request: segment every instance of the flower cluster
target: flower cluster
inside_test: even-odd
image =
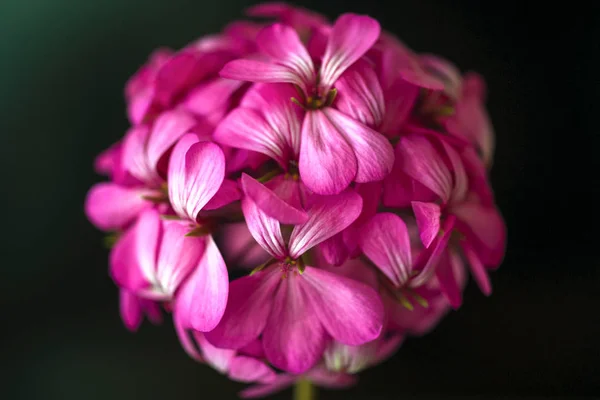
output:
[[[377,21],[365,15],[343,14],[332,24],[320,15],[281,4],[267,4],[251,8],[250,15],[275,19],[276,23],[234,22],[217,35],[205,37],[177,51],[159,49],[129,81],[125,91],[130,128],[123,139],[98,156],[96,169],[111,179],[91,188],[86,201],[86,214],[97,227],[111,233],[110,275],[120,289],[122,318],[128,329],[136,330],[144,317],[157,323],[165,311],[171,313],[181,345],[189,355],[240,382],[255,383],[241,394],[253,398],[278,390],[303,377],[325,387],[343,387],[354,383],[356,373],[385,359],[397,349],[406,335],[421,335],[432,329],[449,309],[460,307],[468,271],[486,295],[492,291],[487,271],[499,266],[504,252],[505,228],[487,179],[493,151],[493,132],[484,107],[485,88],[481,78],[473,73],[462,75],[452,64],[436,56],[416,54],[387,32],[382,32]]]

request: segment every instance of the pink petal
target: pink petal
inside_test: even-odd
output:
[[[494,130],[487,112],[484,105],[485,89],[485,84],[482,78],[478,75],[474,73],[467,73],[464,78],[463,92],[455,107],[455,114],[445,122],[446,128],[451,134],[466,138],[478,148],[482,155],[485,164],[489,166],[492,162],[495,138]]]
[[[325,113],[330,122],[336,129],[344,135],[347,142],[352,148],[357,160],[357,169],[355,181],[360,183],[383,180],[389,174],[392,169],[394,162],[394,150],[386,137],[340,112],[332,108],[327,108]]]
[[[273,131],[277,133],[278,141],[286,144],[285,150],[291,153],[287,156],[293,160],[297,160],[300,148],[300,141],[301,125],[303,117],[303,110],[299,107],[291,102],[292,97],[296,98],[300,95],[293,85],[287,84],[278,84],[255,84],[242,99],[241,106],[259,111],[263,116]],[[283,165],[284,169],[288,169],[288,165]]]
[[[348,68],[370,49],[377,40],[380,33],[380,27],[378,22],[371,17],[347,13],[339,17],[336,21],[331,32],[321,68],[321,82],[326,86],[332,86],[343,72]]]
[[[214,134],[214,140],[224,145],[258,152],[264,154],[278,162],[282,167],[286,167],[290,158],[288,146],[284,138],[268,124],[264,117],[257,111],[249,108],[239,108],[232,110],[228,115],[217,127]]]
[[[214,210],[225,206],[233,202],[241,199],[242,194],[239,189],[238,185],[235,181],[228,179],[224,179],[221,186],[217,192],[208,202],[203,208],[205,210]]]
[[[264,353],[264,349],[262,343],[260,339],[257,339],[242,348],[238,349],[238,354],[249,356],[254,358],[263,359],[265,358]]]
[[[463,152],[472,146],[467,140],[457,136],[449,135],[430,128],[424,127],[420,125],[416,125],[410,120],[403,129],[403,133],[407,135],[410,134],[423,135],[433,141],[431,143],[440,143],[440,148],[442,143],[450,145],[459,151]]]
[[[198,83],[207,74],[216,72],[220,66],[221,62],[215,63],[216,59],[207,56],[201,57],[199,52],[184,49],[171,57],[157,72],[155,80],[156,96],[160,103],[167,107],[181,91]]]
[[[321,269],[337,275],[343,276],[350,279],[361,282],[375,289],[378,289],[380,284],[379,281],[378,272],[364,261],[359,258],[353,258],[355,259],[350,259],[340,266],[330,266],[317,259],[317,263]]]
[[[389,316],[389,324],[392,329],[408,334],[416,336],[421,336],[431,331],[450,308],[444,296],[438,294],[437,296],[424,296],[429,305],[427,308],[417,307],[413,310],[408,310],[407,308],[386,296],[387,304],[387,312]]]
[[[243,82],[226,79],[217,77],[193,89],[186,98],[184,102],[185,109],[197,116],[206,116],[216,112],[227,108],[231,100],[232,95],[242,86]]]
[[[352,147],[344,136],[322,110],[314,110],[306,113],[302,127],[302,137],[299,161],[299,169],[301,178],[305,185],[317,194],[336,194],[346,189],[356,175],[358,167],[357,158]]]
[[[88,193],[85,202],[85,212],[89,220],[96,226],[105,231],[122,229],[128,225],[145,209],[152,207],[152,203],[144,199],[144,196],[151,196],[155,192],[141,188],[131,188],[125,187],[112,183],[100,183],[93,186]]]
[[[376,213],[380,203],[382,188],[382,182],[370,182],[368,183],[356,184],[355,189],[361,196],[363,200],[363,207],[360,215],[352,224],[352,225],[343,232],[344,242],[349,252],[348,256],[355,258],[359,256],[361,252],[359,246],[359,242],[362,235],[364,226]]]
[[[206,241],[204,237],[189,237],[185,235],[190,231],[188,222],[183,221],[163,220],[161,225],[163,226],[156,266],[155,276],[157,287],[156,289],[165,294],[170,299],[181,284],[198,264],[205,250],[206,245]]]
[[[304,291],[312,305],[313,310],[328,333],[336,340],[349,345],[361,345],[378,337],[382,329],[384,317],[383,305],[376,291],[363,283],[319,269],[307,266],[302,277],[306,283]]]
[[[307,375],[312,382],[320,387],[331,389],[339,389],[346,388],[357,383],[357,377],[351,374],[332,372],[320,365],[310,371]]]
[[[386,113],[383,121],[379,129],[382,133],[390,135],[398,134],[410,115],[419,93],[418,87],[403,80],[397,80],[392,86],[385,91],[385,107]]]
[[[163,112],[154,122],[147,144],[147,155],[148,161],[151,167],[156,170],[160,159],[176,142],[196,124],[195,120],[190,114],[180,110]]]
[[[470,245],[466,242],[462,242],[461,246],[469,265],[472,275],[480,289],[482,293],[489,297],[492,291],[490,280],[487,272],[485,268],[480,259]]]
[[[411,279],[410,284],[411,287],[418,287],[428,283],[430,279],[434,274],[440,259],[448,247],[448,243],[453,231],[456,221],[456,217],[450,214],[443,222],[439,232],[429,247],[422,251],[416,264],[416,268],[420,270],[418,275]]]
[[[157,210],[149,209],[140,215],[135,228],[135,248],[137,263],[143,275],[148,283],[152,286],[156,285],[156,263],[162,230],[161,218]]]
[[[316,313],[303,290],[303,277],[297,275],[297,272],[288,272],[287,277],[283,279],[273,300],[273,306],[263,334],[263,344],[267,359],[276,367],[290,373],[299,374],[305,372],[316,364],[323,354],[326,342],[326,335]]]
[[[406,173],[440,196],[444,203],[450,199],[453,186],[453,181],[452,176],[448,167],[439,153],[428,139],[420,135],[410,135],[402,138],[399,144],[399,155],[401,155],[404,161],[404,168]]]
[[[122,166],[124,170],[128,172],[133,176],[143,182],[149,184],[160,182],[160,179],[155,171],[149,163],[146,152],[146,144],[150,132],[147,126],[141,125],[130,129],[123,140]]]
[[[412,201],[412,208],[415,214],[416,220],[419,230],[420,237],[422,242],[425,247],[429,247],[432,242],[438,233],[440,228],[441,209],[439,205],[429,202]]]
[[[459,202],[464,200],[467,194],[468,186],[468,179],[465,167],[458,152],[449,144],[444,141],[441,141],[448,157],[454,178],[454,183],[451,198],[451,202]]]
[[[187,134],[181,138],[175,147],[171,155],[168,174],[168,184],[169,198],[172,206],[176,213],[193,221],[195,220],[199,212],[218,191],[223,181],[225,172],[225,158],[223,152],[218,145],[208,142],[198,142],[197,136],[193,134]]]
[[[402,69],[399,73],[402,79],[418,87],[430,90],[444,90],[444,83],[440,81],[437,77],[432,76],[428,74],[417,66],[413,66],[412,68],[408,68]]]
[[[224,239],[219,243],[227,265],[243,268],[253,268],[267,261],[271,256],[253,238],[245,222],[226,224],[222,229],[222,236]]]
[[[264,3],[253,6],[246,10],[246,14],[255,17],[269,17],[274,18],[297,29],[308,27],[311,27],[328,24],[327,20],[324,16],[301,7],[297,7],[281,2],[272,2],[270,3]]]
[[[135,226],[122,233],[123,234],[111,250],[109,258],[110,262],[110,275],[117,285],[125,289],[133,294],[139,290],[147,286],[148,282],[141,270],[139,266],[136,249],[136,235],[137,230]]]
[[[127,329],[133,332],[138,330],[143,318],[142,311],[139,299],[133,294],[125,289],[120,289],[120,296],[119,303],[120,313],[121,317]]]
[[[395,149],[395,159],[392,171],[383,181],[383,197],[382,202],[387,207],[410,207],[412,201],[432,202],[437,199],[437,195],[421,183],[410,176],[404,170],[404,165],[405,161],[402,152],[401,143],[398,143]]]
[[[279,83],[291,83],[303,87],[305,82],[292,70],[285,66],[263,61],[247,59],[238,59],[227,63],[220,72],[220,76],[224,78],[245,81],[256,82]]]
[[[190,332],[184,327],[180,318],[175,313],[174,318],[174,325],[176,333],[181,345],[186,353],[193,359],[199,362],[204,362],[204,359],[198,350],[196,345],[191,337],[192,333],[194,337],[198,337],[200,335],[204,335],[200,332]]]
[[[422,67],[428,74],[436,77],[445,84],[445,92],[451,99],[457,99],[460,94],[462,79],[460,71],[452,64],[448,61],[436,55],[427,54],[419,56],[419,61]]]
[[[441,257],[436,269],[436,275],[441,291],[445,296],[450,304],[454,309],[458,309],[462,303],[462,296],[461,289],[454,275],[453,266],[455,262],[461,262],[457,258],[456,252],[448,251]]]
[[[451,212],[459,218],[459,227],[461,232],[466,236],[483,263],[491,268],[499,266],[503,259],[506,245],[506,226],[501,215],[495,206],[483,206],[476,203],[465,203],[452,208]]]
[[[202,352],[203,358],[207,364],[211,365],[214,368],[221,373],[226,374],[228,371],[236,355],[235,350],[217,348],[207,341],[203,333],[195,332],[194,336]]]
[[[409,234],[405,223],[399,216],[389,213],[379,213],[365,226],[362,237],[361,246],[365,255],[398,287],[403,286],[408,280],[413,267]]]
[[[349,255],[349,251],[347,246],[344,240],[345,231],[335,235],[319,244],[319,247],[326,262],[335,266],[338,266],[344,263],[347,259]]]
[[[226,310],[219,324],[211,331],[205,334],[206,338],[214,345],[221,348],[239,349],[254,341],[263,331],[271,311],[273,295],[281,280],[281,273],[276,267],[258,272],[253,275],[244,277],[231,282]]]
[[[122,150],[122,142],[119,141],[98,155],[94,161],[94,169],[97,173],[108,176],[112,176],[120,162]]]
[[[285,246],[279,222],[274,218],[266,214],[250,197],[246,196],[241,203],[244,216],[250,232],[259,245],[273,256],[279,258],[285,258],[286,252]]]
[[[148,86],[128,99],[127,104],[127,116],[132,125],[136,126],[145,122],[147,118],[156,108],[154,103],[155,97],[155,91],[153,86]]]
[[[313,59],[318,60],[322,59],[327,47],[328,41],[332,27],[328,25],[321,25],[314,28],[310,34],[310,37],[306,45],[309,53]]]
[[[260,209],[269,216],[284,224],[300,224],[306,222],[308,218],[307,213],[294,207],[287,203],[279,197],[272,191],[265,186],[248,175],[243,173],[241,178],[241,182],[245,195],[249,197],[256,205]]]
[[[240,392],[239,395],[242,398],[261,398],[272,394],[280,391],[292,385],[298,378],[295,376],[287,374],[280,374],[276,376],[275,380],[267,384],[262,384],[249,387]]]
[[[315,72],[313,62],[295,30],[291,27],[286,25],[276,23],[263,29],[258,35],[257,40],[258,45],[261,51],[271,57],[273,62],[275,62],[286,67],[297,75],[300,81],[304,83],[301,87],[307,89],[314,85],[315,79]]]
[[[227,302],[229,286],[227,267],[213,239],[209,236],[206,240],[206,248],[198,265],[183,285],[176,298],[176,311],[185,322],[185,325],[202,332],[206,332],[215,328],[221,319],[225,311]]]
[[[359,346],[349,346],[335,341],[331,342],[326,351],[324,356],[324,360],[328,370],[336,372],[344,372],[350,374],[355,374],[368,367],[375,357],[379,344],[379,340],[375,340]]]
[[[150,322],[156,325],[160,324],[163,320],[162,309],[160,304],[151,300],[144,299],[140,299],[141,306],[146,316]]]
[[[289,255],[294,259],[299,257],[311,248],[324,241],[347,228],[360,214],[362,207],[362,198],[355,192],[350,189],[337,195],[325,196],[318,196],[311,207],[308,211],[309,218],[304,224],[295,226],[292,232],[289,242]]]
[[[265,186],[270,189],[280,198],[293,207],[300,210],[304,210],[306,203],[307,189],[300,180],[292,176],[282,174],[277,176],[265,183]]]
[[[338,92],[336,99],[336,108],[356,120],[366,125],[373,127],[379,126],[383,119],[385,114],[385,109],[384,96],[377,76],[372,68],[365,62],[357,62],[342,74],[335,85]]]
[[[275,372],[263,362],[251,357],[243,356],[236,356],[230,364],[228,377],[236,381],[250,383],[255,382],[268,383],[274,381],[276,376]]]
[[[379,344],[375,358],[372,361],[372,365],[378,364],[391,357],[398,349],[401,345],[404,340],[404,336],[399,334],[392,334],[392,336],[385,339],[379,339]]]

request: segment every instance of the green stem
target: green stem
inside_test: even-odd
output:
[[[300,379],[295,383],[294,390],[294,400],[316,400],[316,389],[309,380],[305,379]]]

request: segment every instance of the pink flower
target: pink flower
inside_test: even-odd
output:
[[[164,173],[165,156],[179,139],[196,125],[196,120],[188,113],[181,111],[164,112],[150,127],[144,125],[133,128],[128,131],[122,143],[102,155],[96,165],[105,171],[112,177],[112,181],[95,185],[88,193],[85,207],[87,216],[95,225],[104,230],[122,230],[134,221],[141,212],[165,201],[167,196],[163,193]]]
[[[245,222],[231,223],[222,229],[221,240],[217,240],[219,247],[222,251],[227,265],[234,266],[246,269],[250,269],[267,261],[271,257],[253,238]]]
[[[243,197],[242,206],[250,230],[257,242],[275,258],[273,262],[254,274],[232,282],[227,308],[221,323],[206,336],[215,346],[226,348],[241,348],[261,335],[267,359],[275,366],[292,373],[302,373],[313,367],[322,355],[329,335],[342,343],[357,345],[373,340],[381,331],[383,318],[381,301],[374,290],[362,283],[304,264],[300,257],[311,248],[347,227],[360,214],[361,197],[349,190],[338,195],[314,198],[308,212],[309,218],[305,223],[295,226],[288,242],[284,241],[279,223],[264,213],[250,197]],[[299,320],[304,322],[300,325],[296,324]]]
[[[399,334],[393,334],[389,337],[381,338],[359,346],[350,346],[337,342],[331,342],[324,353],[324,361],[327,369],[333,372],[341,372],[350,374],[354,374],[379,363],[390,357],[400,346],[404,338]]]
[[[195,40],[180,50],[158,49],[125,86],[125,94],[131,127],[122,139],[98,156],[93,167],[109,179],[92,187],[86,196],[85,211],[90,221],[102,230],[111,231],[110,275],[120,291],[120,315],[127,329],[136,331],[145,317],[155,324],[170,313],[182,348],[193,360],[211,367],[235,381],[254,384],[240,393],[243,398],[263,397],[294,384],[341,388],[355,384],[359,373],[393,355],[406,336],[420,336],[432,330],[446,314],[461,307],[468,269],[485,295],[492,291],[488,271],[498,267],[504,255],[506,228],[496,205],[488,174],[493,154],[494,134],[484,106],[484,81],[472,72],[463,76],[455,65],[433,54],[417,54],[367,16],[343,13],[332,25],[319,14],[278,2],[250,7],[249,15],[276,19],[276,24],[236,20],[220,33]]]
[[[490,294],[491,288],[485,267],[494,268],[500,263],[504,252],[505,228],[502,219],[493,204],[487,204],[478,199],[476,193],[469,193],[469,177],[473,172],[467,173],[464,163],[459,153],[443,140],[433,140],[420,135],[412,135],[402,138],[400,150],[404,165],[404,171],[410,178],[419,182],[438,198],[442,204],[431,201],[431,197],[425,201],[415,198],[411,203],[420,232],[421,239],[425,247],[431,247],[430,253],[434,259],[434,264],[447,245],[454,229],[461,233],[462,237],[458,244],[467,259],[473,275],[484,294]]]
[[[302,126],[287,133],[290,137],[287,159],[297,163],[302,181],[313,191],[319,194],[333,194],[342,192],[352,181],[365,182],[382,180],[389,172],[393,163],[393,151],[388,141],[371,127],[380,124],[384,111],[383,96],[376,75],[366,62],[358,62],[379,37],[380,25],[370,17],[346,14],[338,19],[329,33],[324,49],[311,48],[315,57],[323,57],[320,69],[316,70],[311,55],[301,42],[296,31],[288,25],[274,24],[262,30],[257,39],[262,54],[267,60],[245,59],[229,62],[221,71],[221,77],[257,82],[294,84],[302,90],[300,100],[293,100],[302,106],[302,113],[295,119],[278,120],[269,116],[282,114],[284,108],[289,107],[289,98],[275,103],[263,112],[271,127],[264,123],[254,128],[250,140],[260,140],[263,146],[272,151],[276,147],[280,148],[283,142],[278,137],[275,143],[265,142],[265,136],[256,131],[276,126],[268,131],[282,132],[285,127],[280,124],[294,121],[294,126]],[[236,126],[247,125],[237,119],[248,120],[248,112],[236,114],[226,121],[228,130],[239,137],[240,133]],[[281,90],[293,91],[282,86]],[[262,104],[253,107],[260,110]],[[230,142],[235,139],[221,138]]]
[[[482,78],[478,75],[474,73],[469,73],[464,78],[462,85],[462,92],[459,99],[455,105],[456,111],[453,115],[446,119],[445,124],[446,129],[452,134],[463,137],[471,142],[478,150],[482,156],[484,163],[489,166],[492,161],[494,146],[494,131],[484,106],[485,96],[485,84]]]
[[[217,324],[224,311],[227,297],[228,285],[227,271],[223,260],[211,237],[186,236],[189,229],[187,222],[174,220],[162,220],[157,211],[149,210],[144,212],[134,226],[125,232],[112,251],[111,274],[115,282],[125,290],[139,298],[163,302],[175,301],[176,316],[184,323],[201,331],[209,330]]]
[[[251,383],[257,382],[267,384],[276,380],[276,374],[266,363],[260,360],[265,355],[261,353],[262,348],[258,341],[240,350],[223,349],[216,347],[206,340],[205,336],[202,332],[194,331],[189,331],[176,322],[175,327],[182,346],[188,355],[197,361],[205,363],[209,365],[221,373],[226,375],[231,379],[238,382]],[[257,347],[259,351],[257,355],[256,351]]]
[[[285,24],[291,26],[301,32],[307,30],[321,27],[327,24],[327,19],[323,16],[317,13],[298,7],[294,7],[285,3],[274,2],[270,3],[266,3],[253,6],[247,10],[247,14],[251,16],[266,17],[272,17]]]
[[[147,316],[150,321],[154,324],[160,324],[162,321],[162,316],[159,304],[151,300],[142,298],[139,297],[125,289],[121,289],[120,294],[119,305],[121,317],[127,329],[133,332],[137,331],[142,322],[144,316]]]
[[[128,106],[128,115],[131,123],[135,125],[151,121],[163,112],[180,106],[192,113],[209,119],[218,118],[224,111],[232,94],[241,86],[237,83],[220,79],[216,74],[227,61],[244,55],[245,45],[240,36],[216,35],[207,37],[190,44],[180,51],[174,52],[166,49],[162,49],[154,53],[147,64],[142,67],[127,84],[125,93]]]

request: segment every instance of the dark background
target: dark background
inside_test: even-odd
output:
[[[581,2],[558,3],[409,0],[396,2],[327,0],[301,3],[333,17],[345,10],[370,14],[417,51],[442,54],[464,69],[482,72],[489,84],[489,109],[497,135],[496,159],[492,175],[498,203],[508,224],[508,251],[503,266],[493,276],[494,294],[487,299],[470,283],[463,308],[447,317],[435,332],[421,339],[409,339],[393,359],[362,374],[360,384],[351,391],[325,392],[323,399],[388,399],[465,394],[496,395],[591,395],[600,393],[600,292],[597,215],[599,134],[595,125],[599,108],[599,12]],[[122,96],[123,84],[155,47],[165,45],[177,48],[199,36],[218,30],[229,21],[240,16],[250,1],[0,0],[0,108],[2,273],[0,283],[3,373],[0,398],[9,399],[233,399],[242,386],[189,359],[180,348],[169,321],[158,328],[145,323],[135,336],[124,329],[118,316],[117,291],[107,274],[107,252],[102,244],[102,235],[85,220],[82,204],[86,190],[100,178],[91,170],[94,156],[122,135],[127,127]],[[290,398],[289,390],[276,398]]]

